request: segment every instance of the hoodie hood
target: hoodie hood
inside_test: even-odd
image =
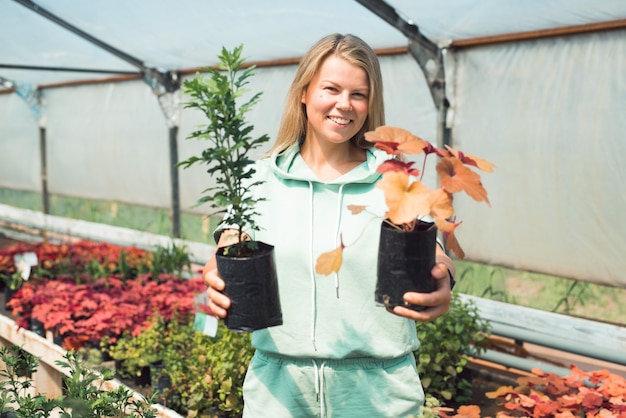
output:
[[[320,183],[319,179],[303,160],[300,153],[300,148],[298,144],[295,144],[280,154],[275,154],[270,157],[271,163],[271,167],[275,175],[284,180],[295,180]],[[324,184],[333,185],[362,184],[371,184],[377,181],[381,175],[375,171],[381,163],[390,158],[390,156],[384,152],[374,148],[366,149],[366,161],[338,178]]]

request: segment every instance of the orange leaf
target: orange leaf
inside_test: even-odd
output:
[[[494,399],[500,397],[506,396],[510,393],[514,392],[514,388],[511,386],[501,386],[496,389],[496,391],[490,392],[485,393],[485,396],[490,399]]]
[[[523,376],[516,379],[517,383],[522,386],[526,386],[545,385],[548,383],[548,380],[544,378],[537,376]]]
[[[484,171],[489,173],[493,172],[496,165],[482,158],[468,154],[455,150],[447,145],[446,144],[446,149],[453,155],[465,164],[471,165],[476,167]]]
[[[375,148],[379,149],[391,155],[400,155],[401,153],[398,149],[398,144],[395,142],[380,141],[375,143]]]
[[[384,191],[388,211],[386,215],[393,223],[398,225],[414,221],[420,215],[426,215],[430,213],[430,189],[418,180],[409,184],[409,176],[403,172],[389,172],[384,174],[382,179],[377,182],[376,186]]]
[[[587,409],[597,408],[601,406],[603,401],[603,400],[602,396],[597,393],[593,392],[590,392],[585,395],[582,402],[582,406],[586,408]]]
[[[538,376],[547,376],[547,374],[543,372],[540,368],[531,368],[531,373]]]
[[[424,152],[424,148],[428,143],[417,136],[406,130],[401,128],[388,126],[380,126],[374,131],[366,132],[365,135],[366,140],[370,142],[381,143],[397,143],[398,145],[397,150],[405,154],[419,154]]]
[[[347,208],[350,212],[354,215],[358,214],[364,211],[368,207],[361,205],[348,205]]]
[[[437,164],[436,169],[440,176],[440,180],[442,185],[448,192],[453,193],[464,191],[477,202],[484,201],[490,206],[487,196],[487,192],[482,185],[479,175],[467,167],[463,165],[461,161],[455,158],[447,158],[442,160]]]
[[[443,232],[446,239],[446,248],[455,254],[457,258],[461,259],[461,260],[465,258],[465,253],[453,232]],[[455,228],[460,224],[456,224]],[[439,223],[438,226],[439,229]]]
[[[342,263],[342,259],[343,245],[333,250],[325,253],[324,253],[318,257],[315,269],[318,274],[328,275],[334,272],[338,272]]]
[[[553,401],[541,402],[537,403],[534,409],[534,417],[554,417],[556,412],[558,412],[559,408],[558,403]]]
[[[558,402],[561,407],[570,408],[575,407],[580,404],[581,400],[576,396],[574,395],[563,395],[558,398]]]
[[[405,154],[419,154],[423,153],[427,143],[418,137],[415,136],[406,142],[402,143],[398,146],[398,150]]]
[[[446,192],[443,188],[438,188],[431,192],[431,204],[430,215],[437,220],[444,220],[450,218],[454,214],[454,210],[452,206],[452,198],[450,194]]]
[[[527,408],[531,408],[535,406],[536,402],[535,400],[530,397],[523,394],[518,394],[519,404],[524,407]]]
[[[460,406],[458,409],[456,417],[461,418],[480,418],[481,416],[481,411],[479,407],[475,405],[468,405],[464,406]]]

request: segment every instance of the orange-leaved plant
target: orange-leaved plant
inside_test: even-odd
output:
[[[383,191],[388,209],[383,221],[399,230],[410,231],[415,229],[420,219],[432,219],[437,227],[444,235],[447,249],[454,253],[460,259],[464,258],[464,252],[453,233],[460,224],[454,217],[453,194],[464,190],[473,200],[490,204],[479,174],[469,167],[474,167],[486,172],[493,172],[495,165],[486,160],[446,146],[442,149],[402,128],[387,126],[382,126],[373,131],[365,133],[365,138],[377,148],[383,150],[394,157],[382,163],[376,170],[383,176],[375,185]],[[327,275],[339,270],[342,263],[343,251],[346,246],[341,239],[339,247],[320,256],[317,261],[316,272]],[[432,154],[439,158],[436,168],[439,178],[440,187],[431,189],[422,182],[427,157]],[[408,161],[407,155],[425,154],[421,171],[414,167],[414,161]],[[352,205],[347,208],[355,215],[366,210],[365,206]]]
[[[551,417],[571,418],[578,417],[607,417],[622,418],[626,417],[626,381],[623,376],[610,372],[606,369],[585,372],[574,365],[570,365],[571,375],[567,376],[559,376],[554,373],[546,373],[539,369],[532,369],[532,375],[527,377],[521,377],[517,379],[518,387],[506,386],[500,387],[496,391],[486,393],[487,398],[503,400],[501,405],[507,412],[497,416],[546,418]]]

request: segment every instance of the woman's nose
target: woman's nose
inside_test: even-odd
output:
[[[341,110],[348,111],[352,110],[352,106],[350,100],[349,94],[345,93],[347,94],[341,94],[338,100],[337,104],[337,108]]]

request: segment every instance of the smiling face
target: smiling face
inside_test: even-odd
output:
[[[368,117],[369,95],[369,80],[365,70],[335,55],[331,55],[324,60],[317,73],[302,96],[302,103],[306,105],[307,125],[307,134],[306,141],[328,142],[338,144],[348,141],[359,132]]]

